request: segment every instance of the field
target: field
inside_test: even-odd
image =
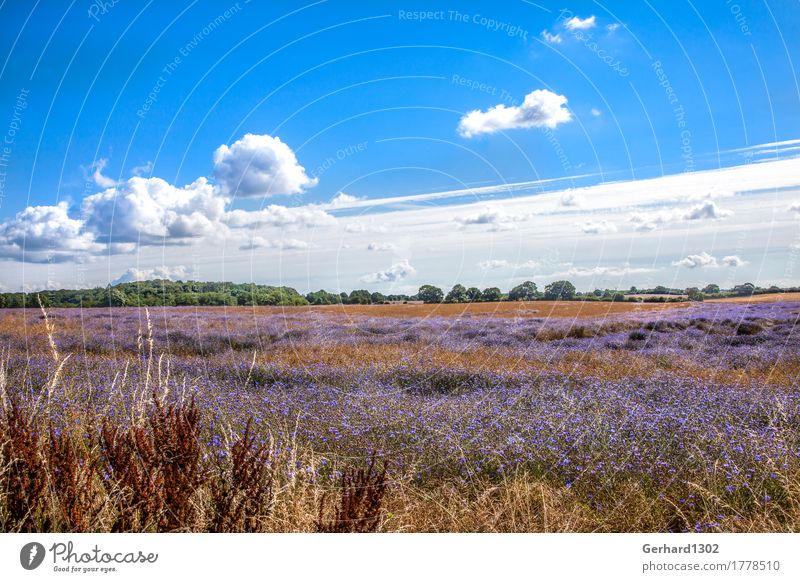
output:
[[[657,304],[550,302],[450,305],[337,306],[293,308],[188,308],[0,311],[0,397],[0,531],[793,531],[800,529],[800,297],[783,295],[700,303]]]

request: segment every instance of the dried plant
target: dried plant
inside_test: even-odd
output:
[[[108,422],[104,422],[100,435],[100,444],[108,472],[105,481],[109,494],[115,501],[115,518],[111,528],[112,532],[143,530],[156,524],[164,504],[163,493],[163,476],[160,471],[152,435],[145,426],[132,426],[127,428],[113,427]]]
[[[218,478],[211,483],[213,515],[211,530],[215,532],[256,532],[262,529],[258,517],[267,512],[272,501],[273,480],[269,471],[270,451],[265,445],[257,445],[255,437],[252,433],[252,417],[247,422],[244,433],[231,447],[230,466],[221,468]]]
[[[0,486],[5,496],[5,504],[8,524],[5,530],[28,532],[47,530],[51,526],[44,515],[47,486],[47,473],[41,449],[40,435],[31,416],[21,407],[15,398],[9,398],[0,421],[0,456],[3,466],[0,472]]]
[[[58,505],[57,512],[61,528],[73,532],[89,532],[102,507],[101,495],[95,486],[98,463],[93,451],[81,446],[66,433],[58,433],[51,427],[47,457],[51,488]]]
[[[157,469],[162,476],[164,507],[159,524],[159,531],[173,531],[187,528],[192,521],[194,515],[193,494],[205,483],[206,473],[202,465],[201,445],[199,437],[199,412],[193,399],[186,405],[170,405],[166,408],[159,399],[155,398],[153,411],[150,416],[151,438],[156,454]]]
[[[387,466],[385,462],[383,468],[379,473],[376,467],[376,455],[372,454],[367,468],[351,469],[344,471],[341,478],[341,496],[340,503],[331,519],[325,519],[325,497],[320,504],[319,517],[317,524],[317,531],[328,533],[364,533],[376,531],[379,525],[382,502],[387,488]]]

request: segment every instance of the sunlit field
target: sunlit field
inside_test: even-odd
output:
[[[2,416],[0,423],[0,530],[26,531],[796,531],[800,528],[800,344],[798,296],[777,296],[768,301],[658,304],[555,302],[449,305],[334,306],[313,308],[127,308],[75,310],[3,310],[0,314]]]

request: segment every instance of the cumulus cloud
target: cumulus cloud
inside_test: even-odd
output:
[[[564,22],[564,26],[569,30],[587,30],[592,28],[596,26],[596,17],[593,15],[587,18],[583,19],[575,16]]]
[[[596,108],[592,107],[590,111],[591,115],[597,117],[601,116],[601,111]]]
[[[153,167],[153,161],[147,161],[146,163],[132,168],[131,173],[134,176],[140,176],[152,173]]]
[[[581,206],[586,202],[585,197],[572,189],[568,189],[562,193],[561,197],[559,202],[561,206],[568,207],[577,207]]]
[[[367,250],[372,251],[389,251],[394,250],[398,247],[391,243],[384,243],[372,242],[367,245]]]
[[[395,283],[403,280],[416,274],[416,270],[406,258],[385,270],[365,275],[360,280],[365,283]]]
[[[691,269],[713,267],[719,266],[716,258],[704,251],[699,254],[692,254],[682,259],[672,262],[672,266],[679,266]]]
[[[606,220],[600,221],[594,221],[591,220],[576,224],[583,233],[590,234],[605,234],[617,232],[617,228],[616,225]]]
[[[15,217],[0,224],[0,258],[40,263],[73,261],[80,262],[87,260],[92,254],[103,250],[103,245],[97,244],[92,234],[84,231],[82,221],[70,217],[68,213],[69,206],[65,201],[53,206],[37,206],[29,207],[18,213]]]
[[[214,177],[217,187],[222,195],[249,198],[279,195],[299,194],[318,183],[318,179],[309,177],[304,168],[299,163],[292,149],[278,138],[267,135],[247,134],[229,146],[223,144],[213,153]]]
[[[563,123],[571,121],[572,117],[570,112],[565,106],[567,102],[566,97],[547,90],[535,90],[525,96],[523,103],[519,106],[506,106],[502,104],[492,107],[485,111],[473,110],[462,117],[459,122],[458,131],[462,137],[469,138],[485,133],[490,134],[502,130],[520,128],[545,127],[552,129]]]
[[[489,225],[492,231],[508,230],[514,228],[513,223],[522,222],[529,220],[533,217],[533,213],[522,213],[510,214],[494,206],[488,206],[477,214],[466,216],[455,216],[454,221],[465,227],[471,225]]]
[[[338,192],[330,201],[328,205],[331,208],[345,207],[353,203],[358,201],[363,200],[363,198],[347,194],[343,192]]]
[[[718,220],[733,215],[733,212],[721,209],[711,200],[708,200],[689,209],[682,217],[685,220],[705,220],[709,219],[714,220]]]
[[[137,243],[145,245],[179,241],[208,235],[216,232],[225,213],[225,200],[216,195],[211,185],[203,177],[182,188],[174,186],[159,178],[148,178],[134,177],[111,188],[85,198],[82,205],[82,213],[86,220],[85,228],[103,242],[118,242]]]
[[[646,213],[634,213],[630,215],[629,221],[635,224],[635,230],[640,231],[651,231],[661,226],[676,222],[687,221],[714,220],[720,220],[731,216],[733,212],[719,208],[713,200],[705,200],[705,201],[688,209],[677,209]]]
[[[721,259],[721,263],[726,266],[731,267],[740,267],[745,265],[747,263],[743,259],[736,255],[729,255],[731,256],[726,256]]]
[[[788,211],[800,215],[800,201],[797,201],[793,203],[788,207]]]
[[[181,265],[173,267],[163,266],[158,267],[141,269],[137,268],[129,268],[118,278],[111,283],[113,285],[124,283],[144,281],[156,279],[179,280],[186,279],[188,275],[186,267]]]
[[[560,35],[556,33],[554,34],[545,29],[541,33],[541,37],[547,42],[553,44],[557,44],[562,42],[562,39]]]
[[[92,179],[97,185],[103,188],[109,188],[116,185],[116,181],[102,174],[102,171],[107,167],[108,161],[106,158],[99,158],[91,167],[92,171]]]

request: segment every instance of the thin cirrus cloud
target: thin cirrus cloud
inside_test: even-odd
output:
[[[396,245],[389,243],[384,243],[372,242],[367,245],[367,250],[372,251],[391,251],[397,249]]]
[[[503,269],[526,270],[531,270],[539,267],[539,262],[532,260],[520,263],[516,263],[503,259],[492,259],[488,260],[482,261],[477,264],[480,269],[485,270],[498,270]]]
[[[375,284],[384,283],[397,283],[415,275],[417,271],[410,263],[407,258],[394,264],[384,270],[362,276],[360,280],[365,283]]]
[[[101,254],[131,253],[141,246],[160,245],[183,245],[197,239],[231,236],[231,229],[272,227],[293,229],[319,227],[336,224],[336,219],[319,206],[288,207],[272,204],[259,211],[225,210],[235,196],[247,197],[297,193],[317,183],[306,175],[290,148],[278,139],[270,136],[248,134],[230,146],[219,146],[214,155],[214,182],[202,177],[181,188],[160,178],[135,176],[119,181],[112,180],[103,174],[108,162],[101,158],[90,168],[92,180],[104,190],[85,197],[80,204],[80,217],[70,216],[70,206],[64,201],[53,206],[28,207],[0,224],[0,259],[38,263],[59,262],[86,262]],[[293,248],[297,246],[284,244],[278,248]]]
[[[566,123],[572,120],[572,115],[566,107],[567,99],[564,95],[560,95],[548,90],[535,90],[525,96],[523,103],[518,106],[508,106],[501,104],[491,107],[485,111],[473,110],[463,116],[459,121],[458,132],[463,138],[470,138],[483,134],[491,134],[502,130],[531,128],[538,127],[556,128],[559,124]]]
[[[689,269],[715,268],[720,266],[733,267],[739,267],[743,266],[747,263],[737,255],[733,255],[725,256],[720,260],[713,256],[707,252],[704,251],[698,254],[691,254],[679,260],[671,262],[673,266],[683,267]]]

